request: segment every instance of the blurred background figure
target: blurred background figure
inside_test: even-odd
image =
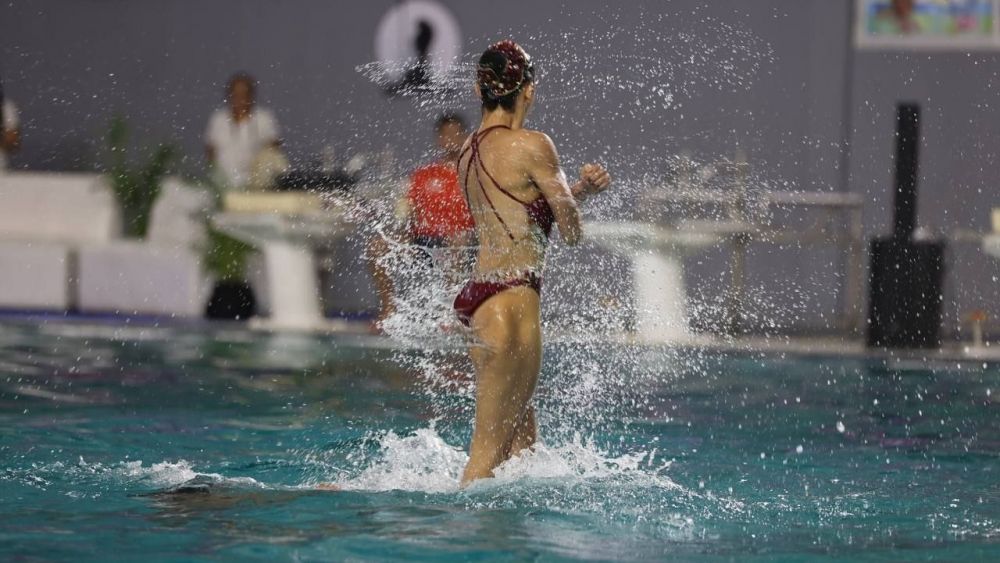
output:
[[[436,154],[433,161],[416,169],[411,175],[406,195],[398,203],[396,213],[399,223],[404,225],[402,235],[406,241],[419,247],[428,248],[462,247],[474,244],[474,223],[458,180],[456,164],[468,132],[466,122],[458,113],[447,113],[438,118],[435,124],[435,142]],[[392,281],[381,260],[389,250],[387,242],[377,234],[372,240],[368,249],[371,268],[377,287],[380,303],[379,323],[394,313],[393,301],[395,292]]]
[[[407,72],[405,77],[403,86],[417,88],[425,86],[430,82],[430,58],[429,56],[430,48],[434,38],[434,32],[433,27],[426,21],[422,20],[418,22],[417,33],[414,40],[414,48],[417,55],[417,64]]]
[[[889,5],[872,20],[873,32],[877,34],[896,35],[916,33],[924,31],[920,21],[916,16],[914,6],[914,0],[890,0]]]
[[[13,102],[6,96],[4,91],[2,77],[0,77],[0,173],[3,173],[8,167],[8,155],[19,149],[21,140],[19,118],[16,107]]]
[[[461,246],[470,244],[474,224],[458,180],[456,164],[468,132],[466,123],[459,114],[448,113],[441,116],[435,124],[436,146],[438,153],[434,161],[418,168],[412,173],[407,195],[400,203],[398,213],[405,223],[411,242],[420,246],[430,247]]]
[[[226,189],[236,191],[259,190],[269,188],[269,179],[279,170],[287,167],[287,161],[279,149],[280,142],[278,124],[272,112],[256,104],[256,82],[249,74],[239,73],[229,79],[226,89],[227,107],[216,110],[210,118],[205,135],[207,157],[212,168],[212,177]]]

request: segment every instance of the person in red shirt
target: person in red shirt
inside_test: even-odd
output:
[[[411,176],[410,184],[403,207],[411,241],[416,245],[434,248],[470,244],[474,224],[457,175],[456,163],[467,134],[466,124],[459,115],[448,113],[439,118],[436,123],[437,146],[440,151],[439,159],[415,170]]]
[[[404,224],[404,236],[410,243],[419,247],[432,248],[467,246],[474,244],[474,223],[458,178],[456,164],[462,147],[468,135],[467,126],[463,118],[458,114],[446,113],[435,122],[436,144],[440,156],[434,161],[418,168],[412,173],[406,195],[399,203],[397,214]],[[375,328],[394,312],[393,298],[395,293],[391,277],[378,258],[389,252],[385,240],[376,237],[371,242],[368,250],[372,272],[376,284],[380,302],[380,311]]]

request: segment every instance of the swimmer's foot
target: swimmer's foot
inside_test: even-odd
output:
[[[341,491],[342,487],[334,483],[321,483],[316,486],[316,489],[320,490],[331,491]]]

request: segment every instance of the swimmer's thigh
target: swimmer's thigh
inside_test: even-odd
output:
[[[541,334],[539,314],[540,301],[537,292],[527,287],[519,287],[506,290],[492,297],[480,306],[473,317],[472,326],[481,344],[481,349],[473,351],[473,359],[477,368],[477,406],[480,400],[499,402],[508,416],[520,420],[536,387],[541,361]]]

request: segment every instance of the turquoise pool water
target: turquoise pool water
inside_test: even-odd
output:
[[[460,354],[410,351],[364,337],[275,336],[227,327],[195,329],[0,323],[0,560],[343,560],[402,559],[451,560],[692,559],[993,560],[1000,558],[1000,365],[971,362],[933,364],[727,354],[564,342],[547,347],[540,400],[543,448],[502,468],[501,477],[461,492],[455,487],[469,430],[470,403]],[[342,492],[317,492],[312,485],[330,480],[343,486]]]

